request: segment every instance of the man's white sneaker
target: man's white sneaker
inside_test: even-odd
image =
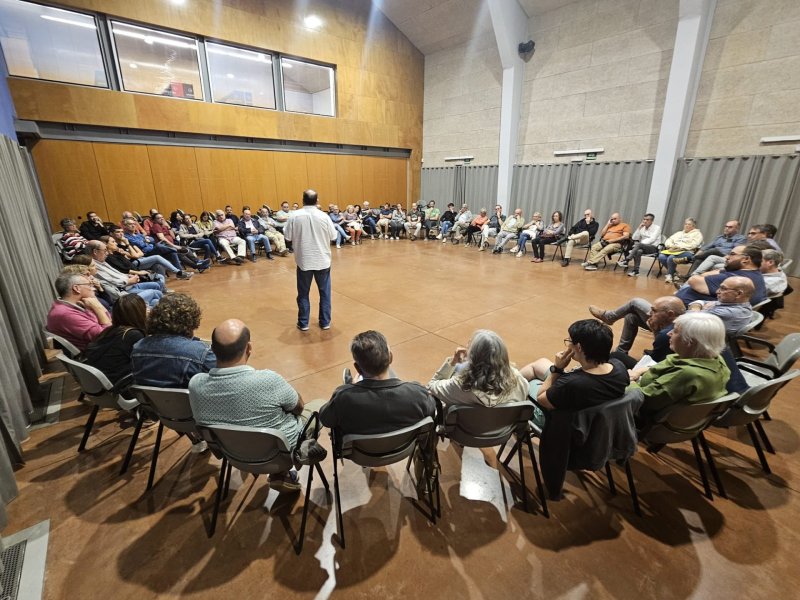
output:
[[[669,274],[665,276],[665,283],[672,283],[673,281],[673,277]]]
[[[637,277],[639,276],[639,272],[637,271],[631,271],[627,273],[628,278],[629,277]]]

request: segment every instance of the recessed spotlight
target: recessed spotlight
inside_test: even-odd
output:
[[[304,21],[304,25],[309,28],[314,29],[319,29],[324,24],[321,18],[316,15],[311,14],[305,17]]]
[[[134,63],[130,63],[129,66],[132,69],[136,69],[138,68],[138,64]]]

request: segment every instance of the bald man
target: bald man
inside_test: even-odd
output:
[[[600,232],[600,240],[591,246],[591,250],[586,261],[582,265],[586,271],[597,271],[597,265],[603,258],[616,252],[620,252],[623,248],[623,244],[630,240],[631,236],[631,228],[629,224],[622,222],[620,215],[614,212],[607,223]]]
[[[664,296],[656,299],[652,305],[646,300],[642,298],[634,298],[617,309],[605,311],[594,305],[589,306],[590,313],[596,318],[609,325],[624,317],[624,327],[617,348],[611,356],[624,363],[628,369],[632,368],[638,361],[628,355],[640,328],[644,328],[654,332],[653,348],[644,352],[656,362],[661,362],[671,351],[669,345],[669,333],[672,329],[674,320],[686,311],[682,301],[673,296]]]
[[[733,276],[722,281],[716,291],[717,301],[705,301],[699,300],[691,302],[688,306],[688,310],[702,310],[718,316],[724,322],[727,336],[735,333],[750,322],[752,315],[752,308],[750,300],[755,291],[755,285],[751,279],[741,276]]]
[[[231,319],[223,322],[213,330],[211,347],[217,359],[217,366],[208,372],[195,375],[190,381],[188,386],[192,412],[197,423],[209,425],[230,425],[276,429],[285,435],[291,449],[296,446],[307,416],[303,415],[304,403],[299,393],[280,375],[270,370],[257,370],[246,364],[253,352],[249,328],[239,319]],[[300,489],[296,471],[270,475],[271,487],[292,491]]]

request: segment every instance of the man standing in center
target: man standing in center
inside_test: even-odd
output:
[[[319,324],[322,329],[329,329],[331,324],[331,298],[330,275],[331,256],[330,243],[337,239],[337,232],[331,220],[326,213],[317,209],[318,196],[315,190],[310,189],[303,192],[303,209],[291,212],[284,228],[284,238],[293,244],[296,266],[298,318],[297,329],[308,332],[310,311],[309,293],[312,277],[316,282],[320,295]]]

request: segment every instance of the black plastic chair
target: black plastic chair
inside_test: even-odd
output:
[[[424,467],[422,473],[429,512],[426,516],[435,524],[437,515],[440,514],[438,473],[436,468],[435,431],[434,420],[430,417],[426,417],[417,423],[408,427],[380,434],[361,435],[351,434],[342,436],[341,441],[336,437],[335,430],[331,432],[332,442],[334,450],[334,489],[337,514],[337,533],[341,546],[345,547],[344,527],[338,477],[338,460],[348,459],[363,467],[374,467],[385,466],[407,460],[406,468],[409,472],[411,462],[417,449],[421,450]],[[434,503],[434,493],[437,499]]]

